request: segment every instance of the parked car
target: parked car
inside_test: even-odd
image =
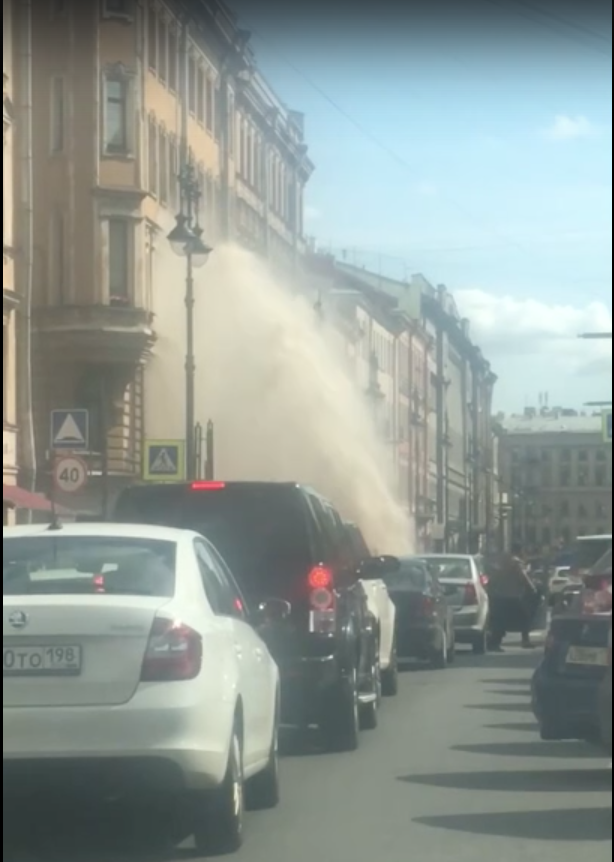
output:
[[[115,514],[117,521],[188,527],[207,535],[231,567],[251,608],[255,608],[271,597],[281,597],[291,605],[288,617],[261,631],[279,665],[282,679],[281,706],[283,723],[306,728],[317,724],[329,749],[347,752],[358,748],[360,728],[369,729],[377,725],[379,704],[379,670],[375,621],[368,608],[367,594],[355,568],[347,562],[347,534],[343,521],[335,508],[315,491],[295,483],[198,481],[193,483],[130,487],[120,495]]]
[[[551,606],[555,605],[565,591],[569,588],[581,584],[581,579],[573,576],[571,571],[571,567],[566,566],[556,567],[548,585],[549,601]]]
[[[612,756],[612,626],[610,620],[610,626],[608,640],[608,665],[605,678],[602,684],[600,695],[599,709],[602,741],[610,757]]]
[[[376,621],[381,677],[381,689],[384,697],[395,697],[399,689],[398,660],[396,638],[396,607],[390,596],[381,572],[382,567],[381,558],[376,558],[375,567],[372,562],[374,558],[359,528],[355,524],[349,523],[346,526],[351,564],[359,571],[366,594],[369,609]]]
[[[587,613],[573,609],[552,619],[543,657],[533,677],[532,686],[532,700],[533,710],[538,722],[542,739],[551,741],[557,740],[580,739],[597,743],[601,737],[599,694],[608,670],[608,640],[611,627],[611,615],[606,613]]]
[[[444,669],[455,659],[456,643],[453,611],[449,604],[444,590],[425,562],[414,558],[401,558],[397,569],[386,574],[384,578],[389,594],[396,607],[396,639],[399,658],[428,661],[434,669]]]
[[[4,787],[34,789],[61,781],[61,791],[124,799],[125,806],[150,810],[149,834],[164,826],[165,839],[172,835],[172,814],[190,813],[190,826],[198,848],[208,853],[234,852],[243,842],[245,803],[257,808],[274,808],[279,802],[278,753],[280,678],[278,667],[255,627],[267,616],[286,614],[285,603],[271,601],[250,618],[240,589],[216,549],[197,533],[159,527],[83,524],[51,530],[42,526],[5,529],[3,541],[3,763]]]
[[[454,625],[457,644],[469,644],[476,655],[486,654],[489,629],[489,599],[487,591],[488,577],[477,558],[470,555],[440,555],[430,554],[421,556],[433,573],[446,594],[447,600],[454,613]]]

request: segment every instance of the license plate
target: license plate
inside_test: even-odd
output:
[[[606,649],[599,648],[579,647],[571,647],[568,652],[567,657],[567,664],[576,665],[604,667],[608,667],[608,653]]]
[[[81,674],[82,654],[80,647],[72,646],[16,646],[14,647],[3,647],[3,677],[63,676],[75,676]]]

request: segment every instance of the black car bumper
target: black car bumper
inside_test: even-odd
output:
[[[426,621],[407,624],[400,620],[397,625],[396,635],[397,639],[397,651],[399,659],[412,659],[429,660],[441,646],[442,633],[439,627],[434,622]]]
[[[602,682],[596,677],[585,678],[552,674],[540,665],[534,675],[532,683],[532,703],[533,711],[540,725],[557,728],[560,739],[597,739],[600,734],[600,722],[599,695]]]
[[[341,661],[335,655],[316,658],[302,658],[280,663],[281,685],[281,716],[282,724],[300,726],[318,724],[328,700],[347,672]]]

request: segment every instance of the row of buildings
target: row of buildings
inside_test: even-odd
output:
[[[506,428],[491,421],[495,374],[476,344],[449,291],[418,275],[404,282],[389,280],[318,253],[304,237],[304,191],[314,168],[308,153],[303,115],[284,106],[258,70],[247,33],[223,3],[200,0],[103,0],[96,5],[49,0],[47,12],[19,0],[3,0],[3,354],[3,490],[5,522],[14,508],[40,505],[50,486],[50,415],[55,409],[87,409],[89,416],[88,484],[79,495],[59,500],[74,508],[99,512],[124,485],[143,479],[147,440],[165,435],[167,406],[155,378],[171,374],[167,361],[169,301],[182,310],[184,277],[169,263],[167,238],[182,207],[179,171],[189,160],[199,189],[198,217],[208,244],[237,243],[261,257],[309,295],[334,328],[349,369],[366,398],[381,440],[390,452],[391,473],[399,500],[414,524],[420,548],[477,549],[518,537],[546,542],[547,532],[534,533],[519,485],[517,464],[510,473]]]

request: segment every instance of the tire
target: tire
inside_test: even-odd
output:
[[[395,644],[392,651],[391,660],[389,667],[381,673],[382,693],[384,698],[392,698],[398,696],[399,692],[399,670],[397,649]]]
[[[539,725],[539,731],[540,739],[545,742],[550,742],[567,741],[569,738],[561,727],[557,726],[554,722],[548,721],[540,720]]]
[[[279,725],[278,717],[276,718],[274,732],[268,764],[265,770],[252,778],[246,786],[246,807],[252,811],[274,810],[280,803],[281,796],[280,787]]]
[[[442,634],[442,643],[440,648],[434,654],[431,660],[431,667],[435,670],[445,670],[448,665],[448,644],[447,635],[444,631]]]
[[[483,656],[487,654],[488,650],[488,638],[486,632],[482,632],[481,634],[477,635],[473,641],[472,646],[472,651],[475,656]]]
[[[360,713],[357,671],[355,669],[350,676],[339,681],[338,686],[330,698],[320,725],[326,749],[331,752],[355,752],[359,746],[360,722]]]
[[[243,772],[242,742],[237,728],[235,728],[231,743],[227,772],[223,784],[216,790],[211,793],[197,795],[196,803],[197,807],[194,834],[196,850],[204,855],[217,856],[229,855],[240,850],[244,840],[245,800],[245,787]]]
[[[359,712],[360,729],[364,731],[371,731],[377,729],[379,722],[379,710],[381,702],[381,673],[379,667],[379,662],[375,659],[371,674],[371,685],[375,699],[373,702],[361,705]]]

